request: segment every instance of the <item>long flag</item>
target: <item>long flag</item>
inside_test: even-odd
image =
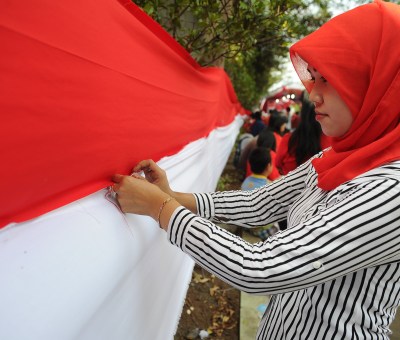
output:
[[[193,264],[192,260],[167,242],[165,235],[150,218],[122,213],[107,192],[112,173],[128,173],[138,160],[153,157],[166,171],[173,188],[182,191],[213,191],[243,120],[237,114],[243,112],[228,77],[222,69],[201,67],[156,23],[130,1],[104,0],[73,1],[69,2],[42,0],[23,2],[5,0],[0,3],[0,107],[2,115],[0,153],[2,161],[0,168],[0,283],[0,338],[24,340],[118,339],[172,339],[177,326]]]

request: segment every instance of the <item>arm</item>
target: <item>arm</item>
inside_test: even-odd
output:
[[[197,202],[198,214],[203,217],[211,220],[215,222],[225,222],[238,225],[245,227],[256,227],[279,221],[287,218],[288,211],[293,203],[302,193],[305,187],[307,179],[311,166],[309,161],[298,168],[287,176],[258,189],[250,191],[235,191],[217,192],[209,194],[193,194]]]
[[[268,186],[271,190],[262,189],[258,191],[250,192],[233,191],[210,194],[194,194],[174,192],[170,187],[164,170],[151,160],[141,161],[134,169],[134,173],[130,176],[114,175],[113,179],[115,183],[113,187],[118,196],[118,201],[123,212],[147,215],[158,221],[161,227],[166,230],[172,214],[177,207],[182,206],[194,213],[198,213],[207,218],[213,218],[216,210],[215,220],[228,221],[241,225],[248,226],[265,225],[268,218],[277,220],[285,218],[291,201],[289,195],[295,198],[301,191],[299,187],[296,191],[293,185],[304,187],[304,182],[303,178],[307,173],[306,165],[302,167],[289,178],[280,182],[279,186]],[[269,196],[268,205],[262,204],[262,209],[252,203]],[[246,210],[246,214],[231,214],[230,210],[238,206]],[[215,210],[213,200],[220,202],[220,207]],[[145,178],[138,175],[140,171],[144,172]],[[170,196],[174,200],[168,200]],[[164,204],[167,199],[169,203]],[[260,215],[260,211],[265,212]],[[251,219],[247,218],[250,214]],[[286,194],[282,194],[285,190]]]
[[[171,196],[175,198],[179,203],[180,204],[195,214],[199,213],[197,211],[196,201],[194,195],[190,193],[172,192],[172,194]]]
[[[400,214],[397,207],[397,203],[400,197],[400,184],[394,180],[374,180],[341,190],[343,193],[333,205],[330,199],[322,205],[312,205],[296,220],[296,224],[264,242],[250,244],[207,221],[191,213],[182,207],[175,210],[169,222],[168,235],[170,242],[179,247],[199,264],[238,289],[257,294],[277,294],[311,287],[359,270],[400,259]],[[318,193],[320,189],[316,188],[314,194]]]

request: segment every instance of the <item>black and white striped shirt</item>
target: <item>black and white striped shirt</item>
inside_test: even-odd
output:
[[[273,296],[259,326],[257,339],[316,339],[389,339],[389,325],[393,321],[400,299],[400,160],[372,170],[330,191],[324,191],[317,187],[317,174],[309,161],[283,178],[257,190],[221,192],[209,194],[195,194],[199,214],[202,218],[181,207],[176,209],[169,222],[168,235],[170,242],[178,246],[202,266],[233,286],[248,293]],[[207,220],[224,221],[248,227],[256,227],[284,219],[288,218],[288,229],[277,234],[263,242],[250,244]]]

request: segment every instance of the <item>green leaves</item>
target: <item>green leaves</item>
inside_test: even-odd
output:
[[[329,0],[219,0],[139,0],[134,2],[162,25],[177,41],[185,47],[202,66],[215,65],[225,67],[230,75],[237,93],[243,105],[250,107],[256,102],[272,80],[270,74],[273,69],[279,67],[279,60],[288,54],[288,48],[294,41],[316,29],[320,24],[328,19],[330,15],[326,9]],[[311,5],[313,10],[309,10]]]
[[[152,3],[150,2],[149,2],[144,5],[143,9],[148,15],[152,16],[154,12],[154,7]]]

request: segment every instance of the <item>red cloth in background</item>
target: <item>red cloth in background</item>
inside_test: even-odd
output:
[[[201,68],[180,45],[173,40],[161,27],[130,1],[88,1],[65,2],[43,0],[24,2],[9,2],[0,6],[0,40],[2,48],[0,55],[0,106],[2,114],[0,152],[2,159],[0,170],[1,191],[0,202],[0,226],[32,218],[85,196],[109,185],[112,173],[128,173],[138,160],[149,158],[158,159],[177,152],[190,142],[206,136],[216,127],[228,125],[238,112],[244,112],[237,99],[227,74],[220,68]]]
[[[280,170],[282,175],[285,175],[291,171],[297,168],[298,164],[297,166],[295,155],[291,155],[288,150],[289,142],[290,136],[291,138],[292,132],[285,134],[282,138],[281,142],[276,154],[276,167]],[[323,133],[320,138],[321,148],[323,150],[329,147],[332,142],[332,138],[325,136]]]
[[[276,144],[276,152],[279,148],[280,144],[282,140],[282,136],[276,132],[273,132],[275,138]]]
[[[281,174],[285,175],[286,174],[290,171],[296,168],[297,166],[296,160],[294,155],[289,154],[288,150],[288,146],[289,140],[292,134],[293,133],[289,132],[284,135],[281,140],[280,146],[277,150],[276,161],[276,165],[279,170]]]

